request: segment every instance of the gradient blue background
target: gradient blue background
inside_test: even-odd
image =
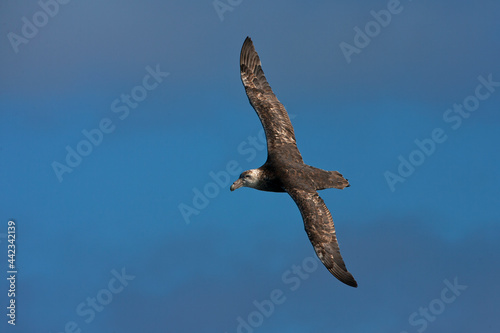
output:
[[[455,131],[442,118],[446,110],[475,92],[479,75],[500,81],[500,4],[496,1],[401,1],[402,11],[348,64],[338,45],[342,42],[353,44],[354,28],[373,20],[369,12],[387,8],[387,1],[235,1],[221,21],[211,1],[70,1],[15,54],[6,34],[21,34],[23,15],[31,21],[41,5],[34,1],[3,1],[0,7],[0,310],[1,332],[63,332],[65,325],[73,320],[83,332],[237,332],[238,316],[247,319],[256,308],[253,302],[268,299],[272,290],[282,289],[285,298],[254,332],[415,332],[423,326],[411,326],[408,317],[440,296],[446,279],[468,286],[424,331],[428,332],[498,332],[499,265],[499,197],[500,87]],[[227,184],[187,224],[178,207],[183,204],[193,206],[194,192],[213,182],[209,172],[221,172],[232,159],[244,170],[260,166],[266,159],[266,150],[257,150],[254,159],[238,150],[238,146],[261,131],[260,122],[249,104],[239,77],[239,52],[245,37],[251,35],[272,88],[292,116],[298,145],[307,164],[342,172],[353,185],[344,191],[327,190],[320,193],[333,214],[344,260],[360,285],[355,289],[345,286],[320,265],[293,291],[282,275],[314,254],[295,204],[287,195],[244,189],[231,193]],[[449,138],[392,193],[385,179],[385,171],[397,172],[399,155],[407,156],[417,148],[413,140],[428,138],[434,128],[442,128]],[[67,145],[74,148],[84,138],[81,131],[96,128],[103,117],[111,119],[116,128],[60,183],[50,164],[65,161]],[[142,82],[147,65],[171,74],[121,121],[111,108],[112,102]],[[17,326],[7,325],[6,238],[8,219],[17,221]],[[75,308],[107,287],[113,271],[123,269],[135,278],[88,324]]]

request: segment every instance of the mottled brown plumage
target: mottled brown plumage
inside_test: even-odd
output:
[[[257,113],[265,131],[267,141],[268,155],[266,163],[258,169],[254,169],[243,172],[231,187],[231,191],[243,186],[265,191],[280,192],[287,192],[296,203],[301,213],[308,236],[318,256],[325,266],[336,278],[350,286],[357,287],[356,281],[346,268],[339,249],[332,217],[324,202],[318,194],[317,190],[332,188],[342,189],[349,186],[348,182],[339,172],[322,170],[305,164],[297,147],[294,131],[286,110],[276,97],[265,77],[258,54],[255,50],[251,39],[247,37],[242,47],[240,59],[241,78],[250,102]]]

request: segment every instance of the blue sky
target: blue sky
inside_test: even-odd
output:
[[[16,326],[7,324],[8,282],[0,278],[1,332],[332,332],[497,332],[500,326],[495,319],[499,290],[498,246],[500,186],[498,144],[500,140],[499,3],[492,1],[316,1],[148,1],[39,1],[4,2],[0,7],[0,197],[0,239],[2,276],[7,277],[7,222],[16,221]],[[267,157],[260,138],[262,128],[246,97],[239,76],[239,51],[246,36],[252,37],[271,86],[292,117],[298,144],[306,164],[343,173],[352,185],[344,191],[328,190],[319,193],[332,212],[344,260],[360,285],[356,290],[337,281],[318,261],[304,231],[300,213],[288,195],[244,189],[231,193],[228,187],[240,171],[261,166]]]

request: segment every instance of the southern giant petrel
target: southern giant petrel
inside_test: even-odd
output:
[[[351,274],[346,268],[340,252],[332,217],[322,198],[318,195],[317,190],[332,188],[343,189],[349,186],[348,182],[339,172],[322,170],[305,164],[297,147],[293,128],[286,110],[276,97],[265,77],[259,57],[250,38],[247,37],[242,47],[240,58],[240,64],[241,78],[251,105],[255,110],[264,128],[267,141],[268,159],[261,168],[244,171],[236,181],[230,187],[231,191],[243,187],[248,187],[263,191],[286,192],[290,195],[297,205],[301,213],[308,236],[319,258],[330,272],[343,283],[353,287],[357,287],[357,283]]]

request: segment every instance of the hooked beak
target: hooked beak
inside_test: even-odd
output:
[[[241,178],[238,179],[231,185],[230,190],[233,191],[243,186],[243,182]]]

